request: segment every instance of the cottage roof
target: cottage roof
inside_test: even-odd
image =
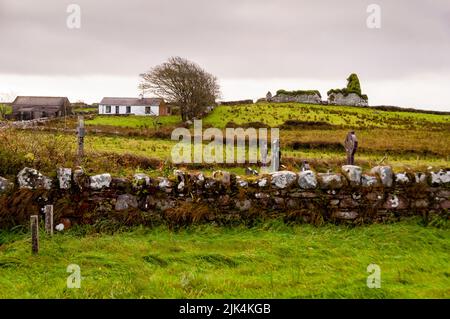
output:
[[[105,105],[115,105],[136,106],[159,106],[163,101],[163,99],[159,98],[134,98],[112,97],[105,97],[101,100],[100,104]]]
[[[67,97],[53,97],[33,96],[18,96],[11,105],[16,106],[60,106],[64,105],[65,101],[69,102],[68,101]]]

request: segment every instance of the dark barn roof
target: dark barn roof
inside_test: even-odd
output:
[[[136,98],[131,98],[109,97],[105,97],[101,100],[100,104],[105,105],[113,105],[134,106],[159,106],[162,102],[163,104],[163,99],[159,98],[142,98],[144,99]]]
[[[40,106],[63,106],[66,101],[68,101],[67,97],[51,97],[31,96],[19,96],[14,100],[13,105]]]

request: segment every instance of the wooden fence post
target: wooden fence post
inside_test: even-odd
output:
[[[53,235],[53,205],[47,205],[44,207],[45,217],[45,230],[48,234]]]
[[[32,243],[32,254],[38,254],[39,250],[39,216],[37,215],[32,215],[30,218],[31,227]]]

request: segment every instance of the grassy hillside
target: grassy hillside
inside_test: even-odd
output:
[[[448,263],[448,252],[450,247],[449,230],[421,226],[414,220],[393,224],[351,228],[332,225],[317,227],[306,225],[289,226],[276,222],[251,228],[219,228],[211,226],[193,227],[175,233],[165,228],[147,229],[140,228],[112,235],[102,234],[89,234],[89,228],[73,229],[63,234],[57,234],[51,239],[43,234],[41,240],[41,253],[37,256],[30,255],[30,241],[27,234],[0,232],[0,298],[450,298],[450,269]],[[78,264],[81,269],[82,282],[80,289],[66,289],[67,269],[68,264]],[[366,286],[367,266],[373,262],[381,267],[381,289],[370,289]]]
[[[230,106],[217,106],[203,121],[203,125],[224,128],[229,121],[238,124],[244,124],[254,122],[260,122],[273,127],[280,127],[286,120],[311,121],[324,122],[332,125],[364,129],[380,128],[405,129],[450,130],[450,115],[430,114],[424,113],[397,111],[386,111],[364,107],[332,106],[328,106],[294,103],[259,103]],[[157,121],[149,117],[137,116],[97,116],[93,119],[86,121],[86,125],[105,125],[134,128],[152,128],[156,122],[163,126],[172,126],[181,123],[181,118],[177,115],[158,117]]]
[[[425,114],[421,113],[390,111],[383,111],[375,109],[360,107],[336,106],[328,106],[293,103],[261,103],[257,104],[232,106],[218,106],[203,122],[216,127],[223,128],[227,123],[232,122],[239,124],[243,124],[251,122],[261,122],[267,124],[272,127],[278,127],[288,120],[311,121],[318,121],[336,125],[358,129],[386,128],[393,129],[403,129],[450,130],[450,115]]]

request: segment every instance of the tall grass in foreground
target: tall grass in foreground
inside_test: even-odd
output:
[[[396,132],[378,129],[371,132],[365,131],[357,132],[362,144],[356,155],[356,164],[367,169],[376,165],[385,157],[384,164],[393,166],[396,171],[411,169],[425,171],[431,164],[434,170],[448,167],[450,150],[447,142],[447,132],[403,131]],[[132,176],[134,172],[143,170],[147,173],[153,175],[152,171],[161,167],[164,162],[170,162],[172,147],[178,142],[165,139],[117,136],[88,135],[85,139],[86,158],[82,166],[91,174],[107,172],[117,176]],[[76,162],[76,135],[40,131],[2,130],[0,134],[0,176],[9,177],[14,176],[25,166],[36,168],[45,174],[53,176],[57,167],[74,167]],[[300,163],[304,159],[308,159],[316,171],[339,170],[345,159],[345,153],[341,144],[345,136],[345,131],[309,130],[297,131],[293,130],[281,133],[282,161],[289,169],[299,170],[292,162]],[[207,168],[229,170],[242,174],[245,170],[237,164],[233,168],[228,165],[212,164]],[[157,170],[154,174],[162,174]]]
[[[241,227],[231,228],[208,226],[189,227],[176,232],[160,227],[152,229],[136,228],[111,235],[94,233],[87,227],[70,230],[63,234],[57,234],[51,239],[43,234],[41,242],[41,253],[37,256],[31,256],[29,235],[19,232],[0,232],[0,298],[450,298],[450,269],[448,255],[450,247],[450,232],[447,228],[425,227],[414,219],[393,224],[382,224],[351,228],[343,226],[328,225],[321,227],[306,225],[288,225],[275,221],[250,228]],[[371,263],[377,263],[381,268],[382,285],[380,289],[369,289],[366,285],[367,273],[366,268]],[[77,264],[81,267],[82,283],[80,289],[67,289],[66,284],[67,274],[66,267],[70,264]]]

